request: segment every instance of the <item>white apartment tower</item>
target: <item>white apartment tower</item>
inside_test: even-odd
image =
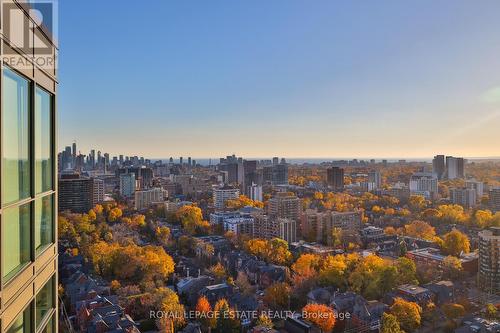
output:
[[[263,201],[263,190],[262,186],[261,186],[254,183],[251,184],[253,185],[249,186],[249,190],[248,192],[250,195],[250,199],[254,200],[255,201]]]
[[[240,193],[239,189],[234,188],[230,187],[224,187],[222,188],[217,188],[213,190],[213,200],[214,206],[216,210],[224,210],[226,205],[227,200],[235,199],[239,198]]]
[[[437,196],[438,190],[438,179],[436,174],[427,172],[417,172],[412,175],[410,179],[409,187],[411,195],[421,195],[428,199],[433,199]]]

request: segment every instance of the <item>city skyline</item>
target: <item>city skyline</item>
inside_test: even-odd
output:
[[[86,156],[93,150],[97,153],[108,154],[112,157],[117,157],[121,155],[125,157],[132,157],[136,156],[148,159],[152,161],[161,160],[165,162],[171,158],[175,161],[179,161],[180,157],[186,159],[191,158],[204,165],[208,164],[210,160],[215,164],[221,157],[233,155],[240,156],[245,159],[250,160],[269,160],[277,156],[282,157],[293,163],[301,163],[309,161],[312,163],[329,162],[333,160],[369,160],[374,159],[378,161],[386,160],[390,162],[394,162],[402,160],[406,160],[409,162],[432,162],[432,159],[437,155],[444,153],[444,156],[454,156],[443,152],[436,152],[431,156],[408,157],[406,156],[383,156],[379,157],[375,156],[334,156],[314,157],[292,156],[287,156],[277,153],[266,156],[248,156],[235,152],[227,152],[212,156],[194,156],[187,153],[179,155],[170,155],[161,157],[144,155],[140,153],[134,152],[127,154],[120,151],[114,152],[110,152],[100,148],[91,146],[92,147],[82,149],[77,145],[76,153]],[[499,160],[500,156],[460,156],[471,161],[478,160]],[[60,152],[63,152],[65,148],[71,148],[72,146],[61,143]],[[72,144],[78,144],[73,140]]]
[[[466,157],[499,157],[497,129],[500,123],[500,69],[496,56],[500,50],[496,34],[500,26],[496,16],[500,6],[498,2],[483,2],[481,7],[469,2],[359,3],[318,2],[313,5],[301,2],[203,3],[158,2],[153,6],[118,6],[112,1],[104,2],[60,2],[60,65],[59,124],[60,144],[77,139],[84,151],[98,141],[105,152],[131,154],[139,152],[152,158],[189,154],[194,157],[225,156],[229,152],[237,152],[244,156],[283,156],[308,158],[361,157],[386,158],[430,158],[437,152]],[[147,45],[146,49],[129,47],[134,40]],[[90,43],[94,46],[81,53],[82,43]],[[154,70],[145,70],[141,64],[154,65]]]

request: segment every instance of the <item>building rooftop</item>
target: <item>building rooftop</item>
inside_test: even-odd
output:
[[[416,295],[429,292],[429,290],[425,288],[418,286],[410,284],[406,284],[398,287],[398,290],[402,292],[407,294]]]
[[[214,290],[223,289],[229,287],[227,283],[222,283],[220,284],[211,285],[204,287],[209,290]]]
[[[447,256],[441,253],[440,249],[427,247],[425,248],[417,249],[409,251],[408,250],[408,254],[422,257],[438,261],[440,261],[444,260]],[[477,252],[471,252],[469,253],[464,253],[460,255],[459,259],[463,262],[467,262],[475,260],[479,257]]]

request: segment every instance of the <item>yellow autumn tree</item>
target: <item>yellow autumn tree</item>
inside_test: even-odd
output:
[[[237,199],[230,199],[226,201],[226,208],[231,209],[239,209],[247,206],[260,208],[264,208],[264,206],[263,202],[259,201],[255,201],[251,199],[244,195],[240,195]]]
[[[110,210],[108,214],[108,221],[110,222],[114,222],[118,220],[122,215],[123,214],[121,209],[117,207],[115,207]]]
[[[416,220],[404,226],[404,228],[405,234],[411,237],[420,238],[433,241],[435,239],[436,235],[435,228],[426,222],[418,220]]]
[[[443,241],[443,250],[448,254],[455,256],[459,256],[461,252],[466,253],[470,252],[470,242],[468,236],[458,230],[455,229],[450,232],[444,235]]]
[[[390,309],[390,311],[397,319],[403,329],[407,331],[413,331],[419,327],[421,323],[421,319],[422,309],[417,303],[407,301],[401,298],[396,298],[393,304]]]

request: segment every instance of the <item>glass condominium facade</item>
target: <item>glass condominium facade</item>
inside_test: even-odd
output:
[[[57,332],[57,240],[56,236],[57,186],[55,150],[56,144],[56,115],[55,107],[57,83],[55,66],[40,66],[36,60],[40,49],[35,46],[38,41],[49,47],[49,56],[56,60],[57,46],[44,28],[38,25],[36,18],[30,17],[29,2],[0,0],[0,59],[0,212],[0,333]],[[34,44],[29,47],[17,45],[20,36]],[[47,46],[43,50],[46,59]]]

